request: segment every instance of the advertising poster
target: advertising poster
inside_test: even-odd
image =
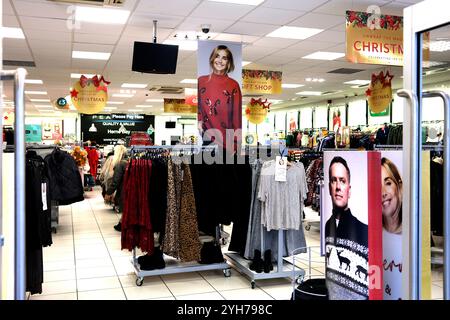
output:
[[[258,70],[252,70],[244,69],[242,72],[243,82],[243,86],[242,86],[244,94],[261,94],[265,95],[270,94],[282,94],[282,71]]]
[[[25,126],[25,138],[27,143],[38,143],[42,142],[42,129],[41,125],[33,124],[28,124],[26,125]]]
[[[289,132],[293,132],[297,130],[298,130],[298,111],[291,111],[293,112],[288,112],[288,124]]]
[[[188,104],[185,99],[174,99],[164,98],[164,113],[186,114],[197,114],[197,105]]]
[[[214,135],[215,143],[226,148],[235,146],[234,137],[232,142],[228,143],[226,138],[227,134],[227,130],[234,130],[237,137],[237,143],[240,144],[242,137],[239,135],[242,128],[242,44],[240,43],[217,41],[198,41],[198,115],[199,127],[206,135],[203,140],[212,140]],[[218,137],[213,131],[220,131],[222,137]],[[208,136],[208,130],[212,135]]]
[[[83,141],[92,140],[96,141],[99,144],[116,144],[119,139],[125,141],[127,137],[130,137],[133,132],[147,132],[150,126],[155,127],[154,116],[141,114],[107,114],[91,115],[81,114],[81,129]],[[154,142],[154,132],[151,137]]]
[[[336,132],[345,125],[346,121],[345,116],[345,105],[341,106],[330,107],[329,112],[329,129],[334,132]]]
[[[382,253],[381,220],[381,183],[380,152],[369,152],[347,151],[342,152],[324,151],[324,190],[322,198],[321,224],[322,248],[326,258],[326,281],[330,300],[373,300],[382,299]]]
[[[63,121],[60,119],[48,119],[50,120],[43,121],[42,124],[42,140],[61,140],[63,136]]]

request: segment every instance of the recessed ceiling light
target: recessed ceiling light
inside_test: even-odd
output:
[[[99,52],[81,51],[73,51],[72,54],[72,58],[84,59],[101,60],[108,60],[110,57],[111,53],[103,52]]]
[[[154,106],[151,105],[136,105],[136,108],[150,108]]]
[[[134,96],[133,94],[115,93],[117,94],[112,94],[113,97],[128,98],[130,98]]]
[[[45,91],[31,91],[25,90],[25,92],[24,90],[25,94],[34,95],[45,95],[49,94]]]
[[[21,28],[11,27],[1,27],[1,34],[0,38],[6,38],[23,39],[25,38],[24,34]]]
[[[197,79],[182,79],[184,80],[180,81],[180,83],[189,84],[197,84]]]
[[[38,79],[26,79],[25,82],[25,84],[43,84],[43,81]]]
[[[251,5],[256,6],[263,2],[265,0],[210,0],[208,1],[217,2],[221,2],[234,4],[238,4]]]
[[[163,44],[176,45],[180,46],[179,47],[179,50],[186,51],[196,51],[198,47],[197,41],[189,40],[167,40],[163,41]]]
[[[84,76],[88,78],[92,78],[97,74],[83,74],[75,73],[71,73],[71,78],[78,79],[82,77],[80,76]]]
[[[125,94],[136,94],[137,92],[136,90],[124,89],[120,89],[120,93]]]
[[[125,24],[129,16],[130,11],[126,10],[122,10],[105,8],[98,8],[86,7],[76,6],[75,19],[77,21],[81,21],[94,23],[111,24]]]
[[[370,83],[372,81],[366,80],[357,80],[359,79],[355,80],[344,82],[344,84],[355,85],[366,85]]]
[[[142,89],[147,87],[147,84],[128,83],[124,83],[120,86],[123,88],[137,88]]]
[[[242,61],[242,66],[245,66],[253,62],[249,61]]]
[[[286,84],[282,84],[282,88],[289,88],[287,89],[293,88],[297,88],[305,86],[302,84],[292,84],[284,83]]]
[[[323,31],[323,29],[309,28],[296,27],[288,26],[283,26],[266,35],[266,37],[274,37],[292,39],[298,39],[300,40],[308,38]]]
[[[164,99],[147,99],[144,101],[149,102],[164,102]]]
[[[331,52],[325,52],[319,51],[303,57],[301,58],[305,59],[309,59],[326,60],[334,60],[345,56],[345,53]]]
[[[110,105],[110,104],[113,105],[121,105],[125,103],[122,101],[108,101],[107,104]]]
[[[35,102],[51,102],[50,99],[30,99],[30,101]]]
[[[307,96],[305,95],[315,96],[319,96],[323,93],[322,92],[314,91],[303,91],[295,93],[298,95],[303,95]]]

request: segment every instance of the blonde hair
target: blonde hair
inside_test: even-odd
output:
[[[399,218],[397,222],[397,228],[401,226],[402,222],[402,205],[403,185],[402,180],[399,172],[395,164],[387,158],[382,157],[384,158],[381,159],[381,164],[386,170],[389,177],[397,187],[397,195],[399,199],[399,207],[397,208],[398,212]],[[386,227],[386,222],[384,216],[382,222],[384,227]]]
[[[228,59],[228,63],[226,71],[227,74],[233,71],[235,67],[232,53],[227,46],[223,45],[220,45],[215,48],[214,49],[211,54],[209,60],[210,66],[213,70],[214,69],[213,64],[214,66],[214,60],[216,57],[218,53],[218,51],[223,50],[226,52]]]
[[[121,145],[116,145],[114,148],[114,154],[112,164],[113,169],[126,155],[127,150],[125,146]]]

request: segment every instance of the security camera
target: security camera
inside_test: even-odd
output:
[[[211,25],[209,24],[202,24],[201,26],[202,32],[206,34],[209,33]]]

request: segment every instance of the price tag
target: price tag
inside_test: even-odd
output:
[[[47,197],[46,193],[47,191],[46,187],[46,183],[41,183],[41,194],[42,198],[43,210],[44,211],[48,210],[47,201]]]
[[[278,156],[277,155],[275,165],[276,163],[275,170],[275,181],[286,182],[287,180],[287,161],[288,163],[287,157],[282,157]]]

